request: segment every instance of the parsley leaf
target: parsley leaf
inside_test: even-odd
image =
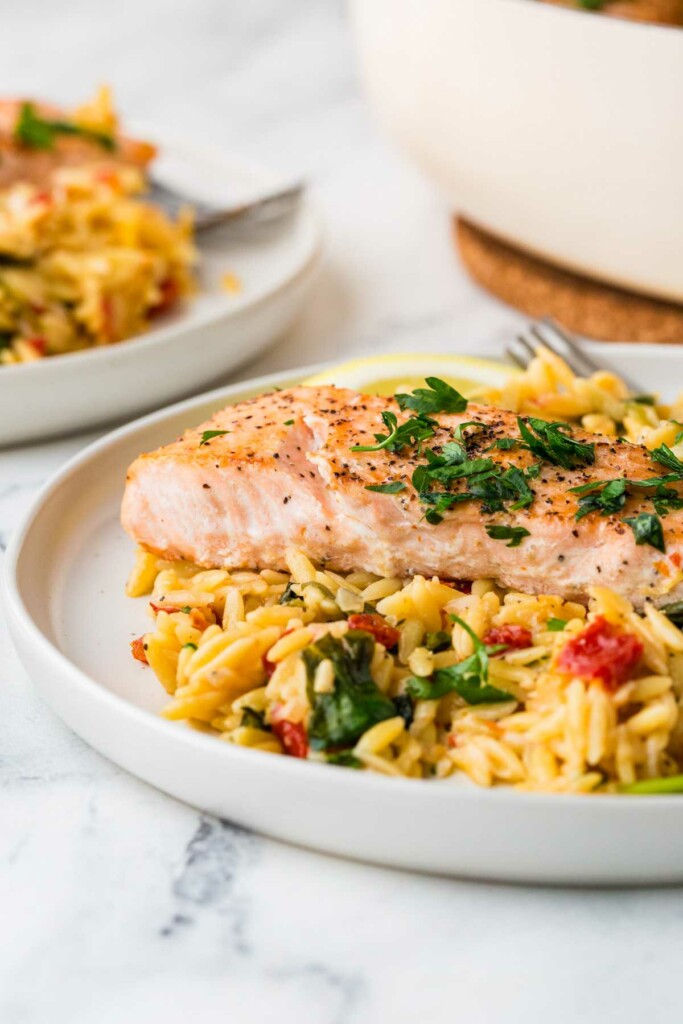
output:
[[[200,443],[199,445],[200,447],[206,444],[212,439],[216,437],[226,435],[232,431],[226,430],[207,430],[202,433]]]
[[[265,731],[269,728],[265,722],[265,712],[261,711],[257,711],[247,706],[242,709],[242,715],[240,723],[241,727],[245,727],[257,729]]]
[[[412,724],[414,716],[414,708],[413,701],[409,694],[400,694],[391,699],[396,709],[396,714],[403,718],[405,723],[406,729]]]
[[[570,489],[570,493],[582,493],[578,501],[579,507],[574,518],[578,521],[585,516],[593,512],[598,512],[603,516],[619,513],[625,506],[628,481],[624,479],[616,479],[605,483],[598,492],[595,488],[601,485],[585,485],[581,487]]]
[[[683,627],[683,601],[676,601],[662,606],[660,609],[670,620],[672,622],[679,627]]]
[[[451,648],[451,635],[448,631],[439,630],[434,632],[427,632],[423,642],[425,647],[432,652],[437,653]]]
[[[396,494],[406,489],[406,484],[401,481],[394,481],[383,484],[377,485],[366,485],[365,489],[373,492],[385,494]]]
[[[683,478],[683,463],[666,444],[662,444],[651,453],[653,459],[667,468],[671,473]]]
[[[525,421],[518,416],[518,425],[525,447],[540,459],[565,469],[574,469],[587,464],[593,464],[595,460],[595,444],[576,441],[566,431],[571,429],[568,424],[561,422],[551,423],[541,419],[530,417]]]
[[[655,396],[647,394],[642,394],[638,395],[630,396],[631,397],[627,400],[638,404],[650,406],[654,406],[656,401]]]
[[[303,650],[302,655],[307,671],[307,691],[311,712],[308,731],[311,748],[315,750],[325,750],[354,744],[367,729],[381,721],[396,716],[396,708],[391,699],[384,695],[373,680],[370,669],[376,643],[369,633],[358,630],[350,630],[339,639],[327,634]],[[316,693],[313,687],[317,666],[325,659],[331,660],[334,668],[334,690],[330,693]]]
[[[461,442],[466,442],[468,436],[463,433],[468,427],[485,428],[487,425],[479,421],[468,421],[458,425],[454,432],[454,435],[457,440]]]
[[[445,382],[436,377],[425,378],[428,388],[417,388],[410,394],[396,394],[395,398],[402,411],[409,409],[421,415],[443,412],[448,413],[458,413],[464,411],[467,407],[468,402],[459,392]]]
[[[504,645],[489,647],[482,642],[465,622],[456,616],[451,616],[452,620],[460,625],[468,632],[474,643],[474,653],[456,665],[436,670],[431,677],[413,677],[407,681],[407,690],[414,698],[427,699],[438,699],[450,692],[455,692],[470,705],[489,703],[498,703],[515,699],[512,695],[488,684],[488,656],[503,649]]]
[[[283,422],[283,425],[288,426],[290,426],[294,424],[294,420],[292,419],[290,419]]]
[[[522,527],[508,526],[503,525],[487,524],[485,528],[489,537],[498,540],[508,540],[509,542],[506,546],[512,548],[518,547],[524,537],[530,536],[530,532],[526,529]]]
[[[36,149],[49,150],[53,148],[58,135],[76,136],[95,143],[111,153],[116,149],[116,141],[112,135],[74,122],[56,119],[47,119],[38,114],[33,103],[23,102],[14,130],[14,139],[25,147]]]
[[[665,544],[661,520],[654,514],[642,512],[635,517],[625,517],[624,522],[630,526],[633,531],[635,539],[635,544],[640,545],[647,544],[662,552],[665,552]]]
[[[371,452],[385,449],[392,452],[397,452],[407,445],[421,442],[434,436],[436,421],[424,416],[411,417],[400,426],[395,414],[386,410],[381,413],[382,420],[388,432],[387,434],[375,434],[376,445],[358,445],[350,447],[352,452]]]
[[[326,754],[326,761],[330,764],[356,769],[363,769],[363,763],[349,750],[343,750]]]
[[[487,450],[499,449],[505,451],[511,450],[518,446],[520,443],[519,439],[513,438],[504,437],[496,439]]]
[[[510,510],[515,511],[530,506],[534,499],[534,493],[529,486],[524,472],[517,467],[513,466],[504,471],[493,475],[477,477],[469,483],[469,496],[481,500],[483,511],[492,513],[505,510],[506,504]]]
[[[552,632],[556,632],[563,631],[567,625],[567,621],[559,618],[552,617],[547,620],[547,630]]]

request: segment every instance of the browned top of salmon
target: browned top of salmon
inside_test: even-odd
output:
[[[385,434],[381,412],[393,412],[401,424],[409,418],[394,401],[331,387],[298,388],[259,397],[219,411],[211,420],[157,451],[141,456],[130,468],[123,510],[123,525],[144,545],[169,557],[184,557],[205,565],[283,567],[286,546],[295,544],[314,558],[340,569],[362,568],[382,574],[432,573],[451,578],[491,577],[520,590],[584,597],[589,586],[602,582],[640,603],[647,597],[672,599],[682,584],[683,514],[675,508],[661,520],[667,551],[637,542],[633,529],[623,520],[654,511],[649,491],[633,490],[617,514],[603,515],[593,512],[577,521],[578,497],[570,489],[595,481],[656,478],[668,473],[644,447],[574,429],[572,438],[594,446],[595,463],[564,470],[517,446],[505,451],[493,445],[500,439],[520,439],[517,417],[508,411],[471,403],[462,414],[435,414],[435,434],[421,445],[407,445],[399,451],[353,452],[354,446],[375,444],[375,434]],[[526,474],[534,497],[529,507],[489,509],[485,501],[468,498],[443,511],[443,521],[433,525],[424,516],[430,509],[413,486],[413,472],[426,463],[425,448],[440,456],[460,424],[472,421],[481,425],[467,432],[467,460],[488,459],[499,474],[515,466]],[[488,535],[486,526],[518,527],[528,532],[515,547]],[[404,486],[395,494],[377,493],[366,488],[391,483]],[[467,490],[467,480],[455,480],[446,485],[456,495]],[[667,483],[671,493],[683,494],[680,482]],[[226,431],[210,438],[206,431]]]

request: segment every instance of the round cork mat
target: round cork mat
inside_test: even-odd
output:
[[[552,265],[512,247],[461,218],[454,218],[454,234],[463,264],[473,279],[492,294],[533,318],[551,316],[572,332],[600,340],[612,341],[663,343],[683,343],[683,305],[651,298],[598,282]]]

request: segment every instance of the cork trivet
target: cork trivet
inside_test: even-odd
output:
[[[663,343],[683,343],[683,305],[658,300],[607,285],[559,268],[519,251],[460,218],[454,218],[454,233],[462,261],[473,279],[497,297],[533,318],[552,316],[572,332],[601,340],[612,341]]]

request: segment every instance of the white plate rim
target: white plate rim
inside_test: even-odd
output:
[[[182,401],[140,418],[107,434],[70,459],[38,492],[21,525],[10,540],[5,557],[2,576],[4,600],[11,634],[22,632],[62,674],[66,674],[93,708],[119,716],[123,727],[127,719],[185,746],[204,749],[210,743],[214,755],[229,764],[235,760],[256,769],[289,773],[293,779],[313,778],[324,779],[331,795],[334,788],[360,787],[359,792],[421,794],[421,801],[451,802],[453,810],[459,801],[474,802],[482,801],[505,808],[524,805],[538,809],[571,805],[573,813],[594,814],[596,800],[612,815],[640,817],[644,814],[659,814],[665,809],[683,808],[683,798],[673,795],[658,795],[636,798],[619,795],[605,795],[591,798],[580,794],[555,794],[519,791],[509,787],[449,786],[447,782],[384,777],[370,772],[360,773],[286,757],[266,757],[260,752],[229,744],[220,744],[216,739],[167,720],[112,693],[76,665],[48,639],[34,620],[21,592],[18,576],[23,551],[30,540],[31,529],[43,506],[55,492],[100,454],[147,427],[186,412],[190,424],[193,414],[212,402],[236,400],[253,390],[293,385],[302,379],[334,364],[327,362],[268,375],[222,387]]]

